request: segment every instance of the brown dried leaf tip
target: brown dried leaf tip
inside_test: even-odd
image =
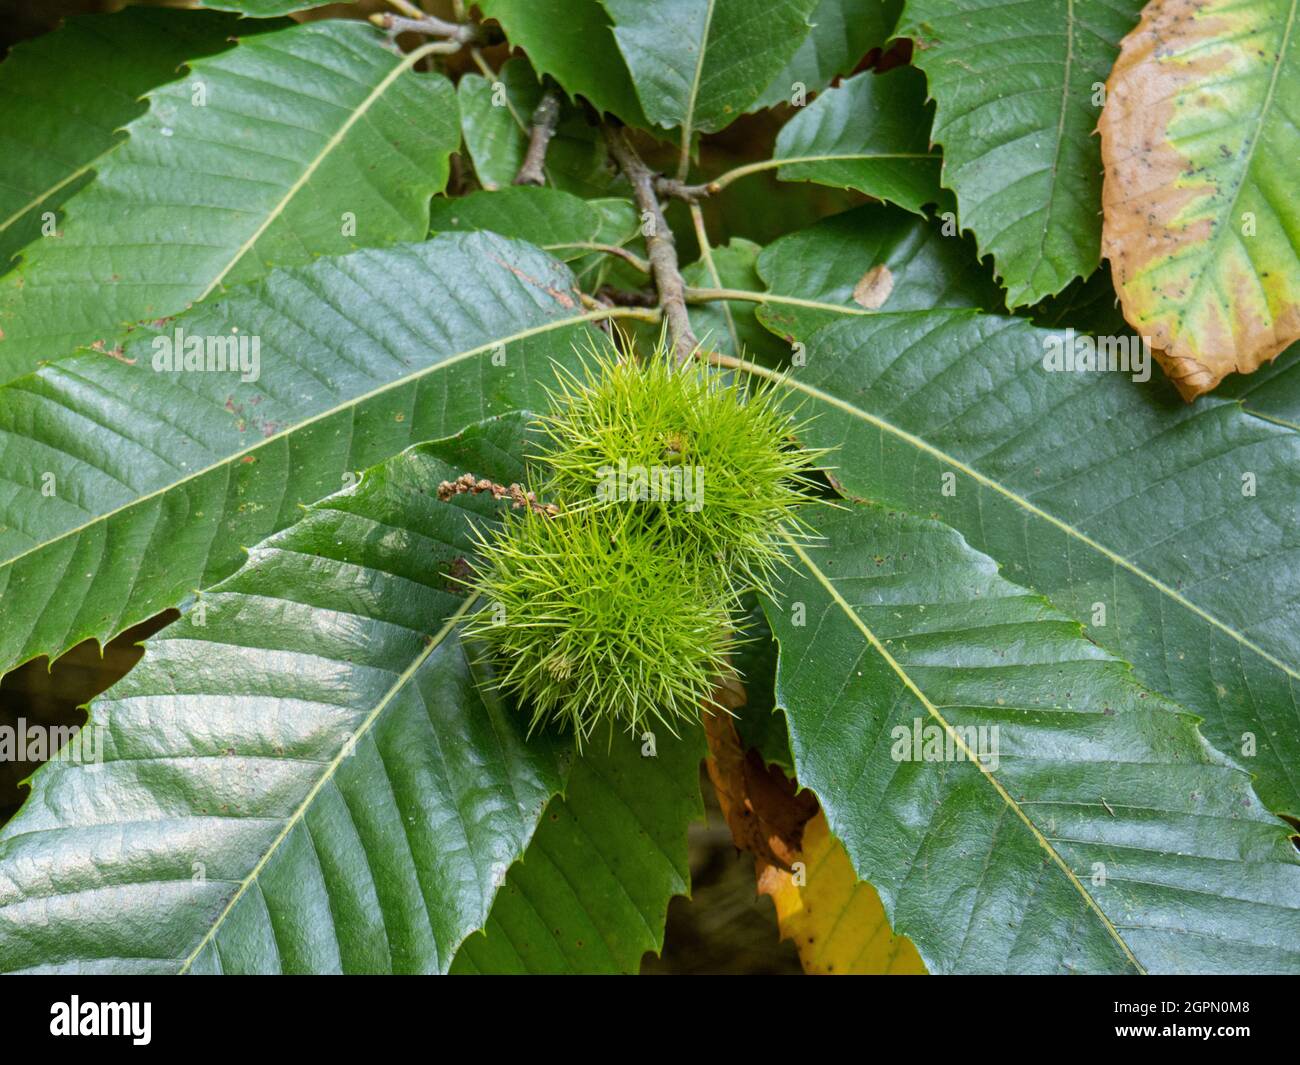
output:
[[[731,717],[724,714],[702,714],[708,748],[706,766],[724,816],[737,847],[755,855],[759,874],[768,865],[788,872],[799,855],[804,826],[818,811],[818,803],[810,791],[803,791],[778,768],[767,766],[757,751],[744,748]],[[722,681],[713,697],[718,705],[730,711],[745,705],[744,687],[734,679]]]

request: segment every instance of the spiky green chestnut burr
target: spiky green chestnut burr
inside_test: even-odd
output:
[[[741,581],[770,591],[774,570],[784,556],[784,533],[802,534],[798,509],[811,498],[810,470],[823,452],[802,448],[794,442],[799,426],[771,388],[750,391],[734,379],[695,362],[678,367],[662,350],[642,362],[596,349],[578,376],[564,372],[551,396],[551,412],[541,420],[545,441],[541,458],[551,471],[547,492],[577,508],[612,505],[652,512],[680,554],[712,558]]]
[[[486,604],[467,625],[467,634],[485,648],[496,670],[496,684],[532,711],[532,728],[554,721],[571,727],[580,747],[602,722],[636,731],[655,721],[675,733],[678,722],[697,721],[701,706],[708,706],[716,679],[724,672],[730,646],[730,593],[721,573],[688,564],[662,542],[663,532],[634,511],[622,509],[564,511],[553,517],[533,509],[508,514],[500,526],[480,535],[475,583]]]

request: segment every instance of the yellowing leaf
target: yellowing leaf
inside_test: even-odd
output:
[[[1149,337],[1162,366],[1188,401],[1210,390],[1230,372],[1252,372],[1300,336],[1300,215],[1295,208],[1294,173],[1300,154],[1300,55],[1297,51],[1297,0],[1151,0],[1135,30],[1125,40],[1107,86],[1107,99],[1099,125],[1105,174],[1103,190],[1103,253],[1111,261],[1126,319],[1141,335]]]
[[[908,937],[894,935],[877,894],[870,884],[859,881],[841,844],[830,834],[825,814],[820,812],[804,826],[802,850],[798,860],[803,862],[804,886],[795,884],[796,875],[760,862],[759,891],[772,897],[783,937],[794,941],[805,971],[812,974],[901,975],[926,974],[926,968]]]

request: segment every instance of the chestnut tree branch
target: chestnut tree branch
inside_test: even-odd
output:
[[[405,14],[378,13],[370,16],[370,21],[379,28],[395,35],[400,33],[409,32],[431,37],[443,38],[458,45],[481,41],[482,29],[477,23],[469,22],[463,23],[449,22],[421,12],[417,9],[408,9],[409,5],[393,4]]]
[[[655,190],[655,175],[641,159],[628,140],[624,129],[605,124],[602,130],[609,152],[631,184],[635,202],[643,220],[643,229],[652,274],[674,346],[675,358],[679,365],[690,359],[698,346],[687,312],[685,290],[672,231],[667,224]]]
[[[695,184],[688,184],[678,179],[659,177],[656,181],[656,190],[660,195],[679,199],[691,204],[718,193],[736,181],[747,176],[794,163],[821,161],[825,156],[801,156],[800,157],[770,158],[739,166],[707,182]],[[908,153],[897,157],[904,158],[924,158],[924,155]]]
[[[674,198],[682,200],[690,204],[694,204],[714,193],[720,191],[721,186],[714,182],[710,182],[699,184],[688,184],[681,180],[658,175],[655,182],[656,192],[661,196]]]
[[[531,116],[528,148],[513,183],[519,185],[545,186],[546,182],[545,163],[547,149],[556,129],[560,114],[560,103],[558,94],[548,87]]]

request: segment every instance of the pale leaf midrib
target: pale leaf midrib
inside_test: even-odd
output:
[[[1020,286],[1021,290],[1032,289],[1033,276],[1046,260],[1046,243],[1051,224],[1052,216],[1060,186],[1057,179],[1071,92],[1070,82],[1074,57],[1074,31],[1075,27],[1074,0],[1067,0],[1066,21],[1066,57],[1064,66],[1062,90],[1051,169],[1052,191],[1047,200],[1036,259],[1032,267],[1027,273],[1027,282]],[[1061,191],[1061,196],[1068,196],[1067,192]]]
[[[689,166],[691,139],[693,135],[694,115],[708,44],[708,40],[716,0],[708,0],[705,18],[695,70],[689,92],[682,124],[681,163],[678,175],[683,178]]]

